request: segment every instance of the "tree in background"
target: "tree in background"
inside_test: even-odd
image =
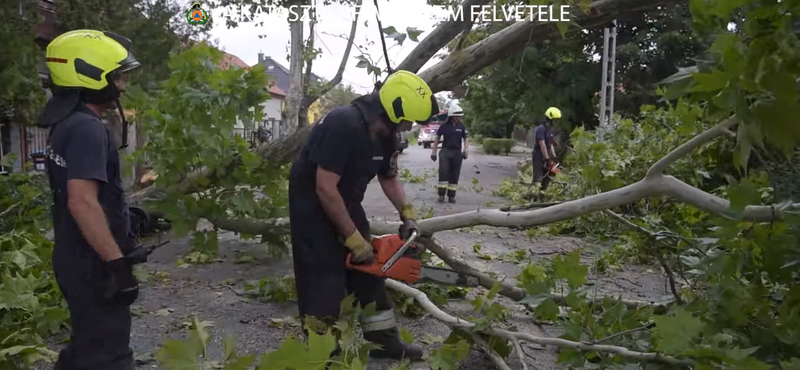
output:
[[[190,45],[206,35],[211,27],[211,22],[201,26],[192,26],[185,21],[186,5],[175,0],[120,0],[111,2],[99,0],[64,0],[55,3],[56,21],[56,28],[59,34],[70,30],[88,28],[115,32],[131,39],[133,43],[132,51],[143,67],[132,71],[130,82],[134,85],[138,85],[147,90],[156,88],[159,82],[168,79],[170,71],[167,63],[171,53]]]
[[[549,106],[559,107],[564,114],[559,129],[568,132],[577,126],[585,126],[590,129],[597,126],[602,74],[603,28],[574,33],[568,38],[549,40],[532,45],[504,60],[491,66],[468,80],[470,91],[464,102],[475,118],[470,127],[475,133],[493,137],[511,137],[516,127],[531,128]],[[624,117],[639,115],[639,106],[659,103],[655,84],[684,67],[694,64],[693,59],[707,49],[710,43],[693,32],[688,3],[681,3],[670,7],[660,7],[651,11],[627,15],[618,19],[617,34],[615,112]],[[458,42],[473,44],[491,34],[492,25],[475,31],[463,41],[452,41],[449,48],[458,48]]]
[[[347,106],[360,95],[354,91],[351,85],[342,85],[340,84],[333,88],[320,98],[320,110],[319,112],[320,116],[325,114],[338,107]]]
[[[0,25],[0,82],[0,123],[6,123],[11,120],[23,124],[29,124],[33,122],[45,100],[45,96],[37,71],[37,63],[43,58],[43,53],[34,41],[36,37],[35,26],[41,21],[36,2],[8,0],[2,0],[0,8],[0,15],[4,21]]]

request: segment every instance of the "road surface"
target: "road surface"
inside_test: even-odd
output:
[[[263,353],[277,348],[289,333],[299,333],[296,327],[284,324],[297,313],[296,303],[279,304],[259,301],[237,295],[246,282],[267,277],[280,277],[291,273],[291,258],[271,258],[266,245],[251,241],[243,241],[230,232],[220,234],[219,247],[221,262],[180,266],[175,262],[190,250],[191,242],[189,238],[174,241],[154,253],[140,275],[145,280],[140,300],[133,306],[134,316],[132,343],[141,369],[158,368],[152,356],[166,338],[180,338],[186,335],[185,324],[193,314],[214,324],[210,331],[215,338],[209,353],[213,359],[222,359],[221,342],[225,335],[235,335],[239,353]],[[498,156],[483,155],[479,149],[473,147],[462,168],[456,204],[436,204],[436,171],[438,164],[430,160],[430,150],[412,145],[401,155],[399,160],[408,197],[421,211],[442,215],[474,210],[483,207],[502,204],[504,200],[490,193],[505,178],[516,174],[516,163],[526,155]],[[493,272],[511,282],[526,261],[502,262],[497,258],[517,249],[523,249],[530,258],[547,258],[579,248],[586,248],[581,258],[590,265],[597,248],[576,238],[558,237],[530,240],[524,232],[478,226],[467,232],[448,231],[435,234],[438,240],[462,258],[480,269]],[[592,272],[590,278],[600,290],[635,299],[657,299],[664,294],[663,280],[654,274],[628,279],[626,274],[639,273],[645,268],[605,275]],[[370,217],[397,219],[397,213],[382,193],[376,180],[370,185],[364,201],[365,209]],[[421,319],[400,318],[401,325],[415,335],[417,345],[425,335],[447,337],[449,330],[444,324],[428,317]],[[503,298],[505,304],[515,312],[510,321],[521,330],[537,335],[559,336],[559,328],[535,326],[531,318],[516,304]],[[540,370],[563,368],[556,365],[557,349],[526,346],[529,364]],[[474,351],[458,368],[475,370],[493,368],[491,361],[480,352]],[[465,317],[473,314],[471,305],[464,301],[454,301],[443,309],[454,315]],[[392,362],[383,361],[370,363],[370,369],[390,369]],[[490,260],[482,259],[474,250],[475,245],[481,245],[481,253],[494,257]],[[508,363],[513,369],[521,368],[516,356],[512,355]],[[246,263],[235,263],[243,255],[254,257]],[[428,369],[425,363],[412,365],[412,369]],[[425,349],[435,348],[436,344],[430,344]]]

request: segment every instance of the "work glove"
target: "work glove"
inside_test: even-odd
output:
[[[468,156],[468,155],[467,151],[463,151],[465,152],[462,152],[462,158],[466,160]]]
[[[109,277],[104,294],[104,300],[109,303],[120,306],[129,306],[138,298],[139,290],[139,285],[137,280],[133,274],[132,266],[125,257],[105,262],[104,266],[109,275]]]
[[[435,151],[431,154],[430,158],[435,162],[437,159],[437,155]]]
[[[350,261],[352,264],[361,265],[361,264],[368,265],[374,263],[374,253],[372,245],[362,236],[358,230],[355,230],[344,242],[345,246],[351,253]]]
[[[399,234],[402,239],[405,240],[409,239],[414,231],[418,232],[418,228],[416,222],[417,216],[416,211],[411,204],[406,204],[401,207],[401,219],[403,222],[399,229]]]

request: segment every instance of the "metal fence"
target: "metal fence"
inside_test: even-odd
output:
[[[281,120],[271,118],[258,123],[251,129],[241,128],[234,128],[231,136],[239,136],[248,142],[251,147],[255,147],[257,144],[279,139],[283,137],[286,131]]]

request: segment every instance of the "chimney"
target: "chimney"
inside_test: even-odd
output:
[[[264,54],[262,53],[258,53],[258,64],[263,63],[264,59]]]

